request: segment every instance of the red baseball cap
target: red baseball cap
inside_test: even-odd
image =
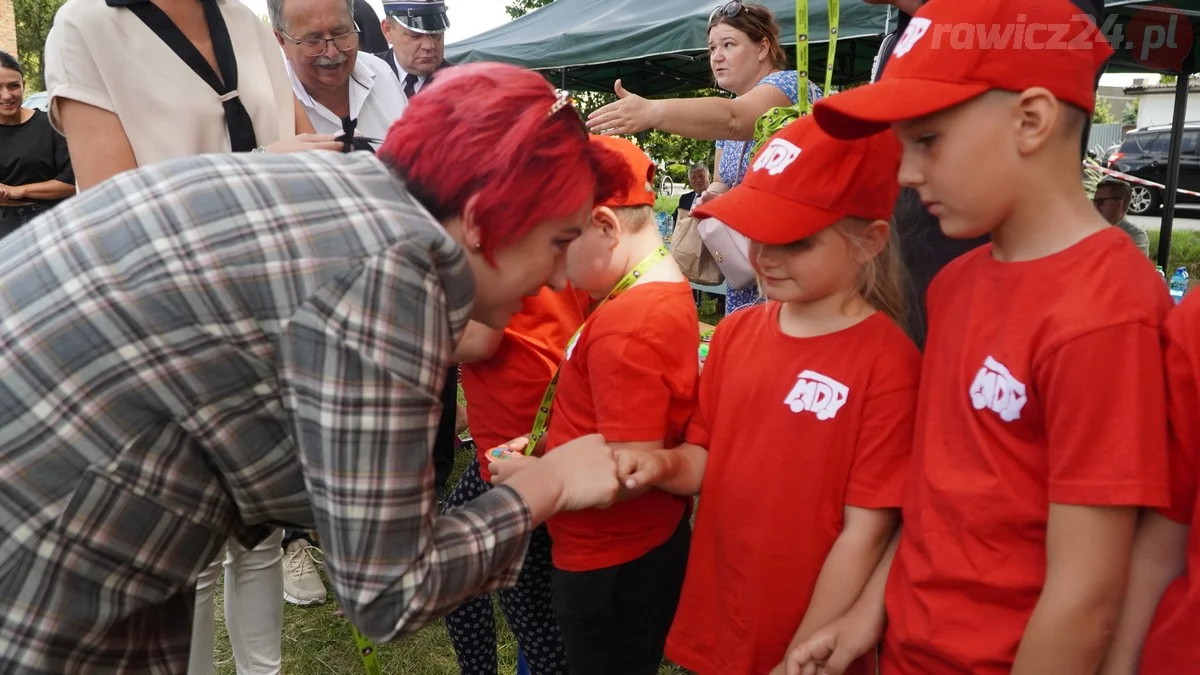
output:
[[[892,215],[900,187],[897,179],[902,153],[901,144],[890,129],[856,140],[840,140],[825,133],[811,116],[804,116],[775,133],[755,156],[742,183],[696,209],[697,217],[713,217],[755,241],[770,244],[786,244],[811,236],[847,216],[888,220]]]
[[[605,202],[596,206],[618,207],[633,206],[653,206],[656,198],[653,182],[656,167],[644,151],[627,139],[612,136],[590,135],[591,142],[620,154],[632,173],[630,180],[622,190]]]
[[[1094,106],[1096,77],[1101,65],[1114,52],[1092,18],[1069,0],[931,0],[914,15],[904,33],[900,36],[878,82],[828,97],[814,106],[814,116],[826,131],[843,139],[877,132],[890,123],[923,117],[956,106],[991,90],[1020,92],[1035,87],[1046,87],[1060,100],[1091,112]]]

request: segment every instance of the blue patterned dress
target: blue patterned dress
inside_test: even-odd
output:
[[[719,180],[731,188],[741,181],[750,163],[749,149],[752,141],[717,140],[716,148],[722,150],[722,158],[717,170]],[[776,87],[786,94],[793,105],[798,102],[798,81],[796,71],[778,71],[769,74],[755,85],[769,84]],[[726,315],[746,306],[752,305],[762,301],[757,285],[752,285],[739,290],[729,289],[726,301]],[[821,89],[810,80],[808,84],[808,93],[810,105],[814,103],[822,97]]]

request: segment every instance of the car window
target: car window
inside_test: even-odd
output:
[[[1142,133],[1128,136],[1122,145],[1121,152],[1127,155],[1143,154],[1149,152],[1153,142],[1153,134]]]
[[[1170,146],[1170,137],[1169,133],[1161,132],[1152,135],[1143,142],[1146,147],[1146,153],[1164,156],[1168,155]]]
[[[1184,155],[1195,155],[1197,152],[1198,141],[1200,141],[1200,131],[1187,131],[1183,134],[1182,143],[1182,148],[1181,153]]]

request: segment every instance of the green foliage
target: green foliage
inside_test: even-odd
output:
[[[701,300],[698,309],[699,320],[704,323],[715,326],[724,316],[718,312],[718,303],[717,296],[706,292],[701,294]]]
[[[1084,186],[1089,198],[1094,197],[1097,188],[1099,184],[1106,176],[1103,172],[1099,170],[1099,163],[1088,158],[1084,163],[1083,172],[1083,180]]]
[[[1113,123],[1117,121],[1112,111],[1111,105],[1108,101],[1097,96],[1095,100],[1095,105],[1092,117],[1092,122],[1096,124],[1104,124]]]
[[[1171,234],[1170,250],[1166,272],[1168,277],[1178,265],[1187,267],[1190,277],[1195,278],[1200,274],[1200,231],[1174,229]],[[1157,260],[1160,236],[1160,231],[1148,230],[1150,256],[1153,260]]]
[[[518,18],[537,8],[550,4],[553,0],[511,0],[511,3],[504,8],[511,18]]]
[[[1138,99],[1134,99],[1132,103],[1126,106],[1120,121],[1123,126],[1136,126],[1140,103],[1140,98]]]
[[[678,207],[680,195],[668,196],[662,195],[658,195],[653,208],[656,213],[661,213],[674,214]]]
[[[46,38],[51,27],[54,15],[66,0],[12,0],[15,17],[18,52],[25,75],[26,92],[36,92],[45,90],[44,75],[44,54]]]
[[[688,175],[690,164],[673,163],[666,167],[666,173],[675,183],[686,186],[688,185]]]

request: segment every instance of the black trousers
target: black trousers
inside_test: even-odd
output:
[[[3,238],[14,232],[22,226],[43,213],[51,209],[54,204],[30,204],[32,205],[0,207],[0,238]]]
[[[685,517],[676,531],[667,542],[637,559],[617,566],[584,572],[571,572],[555,569],[553,577],[553,605],[565,643],[570,675],[656,675],[661,664],[666,639],[677,608],[686,568],[691,532],[689,521]]]
[[[456,436],[455,432],[457,405],[458,365],[448,369],[441,397],[443,408],[432,451],[435,471],[435,484],[439,494],[443,494],[455,463],[456,443]]]

